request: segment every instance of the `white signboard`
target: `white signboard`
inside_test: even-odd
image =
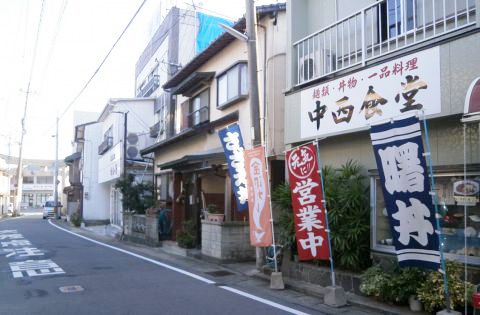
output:
[[[425,115],[439,114],[441,110],[440,83],[440,59],[439,46],[390,61],[308,89],[301,92],[301,112],[300,125],[302,139],[328,135],[368,128],[370,124],[413,112],[417,110],[424,111]]]
[[[121,151],[122,153],[121,147],[122,143],[119,143],[116,145],[99,158],[98,178],[98,182],[102,183],[106,182],[120,178],[121,172],[122,171],[121,164],[122,161],[121,156]]]

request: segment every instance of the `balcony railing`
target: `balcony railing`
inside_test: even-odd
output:
[[[209,121],[209,110],[208,106],[203,106],[196,110],[189,113],[188,116],[188,127],[193,127],[205,122]]]
[[[107,137],[100,145],[98,148],[98,154],[101,155],[102,155],[112,147],[113,143],[113,138],[111,137]]]
[[[359,64],[365,65],[367,61],[392,52],[475,24],[476,20],[476,13],[475,0],[384,0],[373,4],[341,20],[294,43],[294,58],[297,64],[296,85],[302,84]]]
[[[140,90],[142,98],[143,97],[147,97],[151,95],[159,86],[159,75],[154,75]]]

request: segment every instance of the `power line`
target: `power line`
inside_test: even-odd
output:
[[[58,118],[59,119],[63,117],[69,109],[75,102],[85,90],[99,71],[113,50],[117,44],[123,36],[143,6],[146,2],[146,0],[144,0],[131,19],[118,38],[112,46],[98,67],[90,78],[84,86],[67,107],[65,110]]]

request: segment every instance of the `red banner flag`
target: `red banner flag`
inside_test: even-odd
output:
[[[323,194],[317,159],[317,152],[314,144],[309,144],[287,151],[286,155],[294,215],[298,255],[300,260],[311,260],[316,259],[325,260],[329,260],[329,252],[328,235],[326,229],[326,223],[325,208],[323,202]]]
[[[248,200],[250,231],[250,241],[252,246],[261,247],[272,246],[272,231],[270,221],[271,217],[269,197],[269,190],[268,179],[266,169],[264,150],[263,147],[258,147],[250,150],[245,150],[245,165],[247,176],[247,182],[249,201]]]

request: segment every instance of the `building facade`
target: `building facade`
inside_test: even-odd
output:
[[[410,1],[406,0],[360,1],[333,0],[320,2],[291,0],[287,4],[288,25],[287,76],[287,89],[285,97],[285,143],[291,147],[313,140],[319,139],[323,164],[337,167],[353,159],[362,165],[370,177],[371,207],[371,251],[377,255],[394,255],[394,249],[376,165],[369,133],[370,125],[413,114],[428,122],[429,139],[424,135],[424,142],[429,141],[439,203],[448,216],[444,217],[443,232],[446,237],[445,252],[447,258],[461,260],[468,252],[468,263],[480,265],[480,242],[478,237],[480,208],[478,189],[480,174],[479,123],[467,123],[463,120],[465,99],[470,86],[480,73],[480,56],[474,52],[480,48],[478,1],[440,1],[432,0]],[[472,187],[470,202],[462,201],[460,188],[468,184]],[[468,233],[468,247],[464,247],[464,237]],[[464,206],[468,214],[464,217]]]
[[[248,67],[247,44],[227,33],[223,33],[204,50],[187,64],[162,87],[175,96],[175,116],[169,123],[173,130],[173,134],[143,150],[142,154],[155,153],[155,171],[159,203],[172,211],[172,240],[176,239],[177,235],[183,228],[185,222],[192,222],[196,229],[196,245],[201,246],[204,254],[223,259],[228,258],[210,248],[205,252],[203,237],[208,237],[209,223],[200,219],[204,217],[204,211],[210,206],[217,208],[225,217],[226,222],[244,222],[248,220],[248,211],[238,209],[232,189],[232,179],[229,174],[228,167],[219,133],[223,129],[234,124],[239,126],[245,149],[252,148],[251,127],[253,118],[265,123],[264,115],[269,115],[271,123],[262,124],[262,135],[268,135],[267,151],[273,166],[282,165],[280,174],[283,174],[283,100],[282,90],[285,85],[285,42],[280,35],[285,33],[285,5],[273,5],[257,8],[262,27],[258,48],[259,64],[258,79],[260,87],[260,116],[252,118],[250,92],[248,86]],[[248,243],[248,225],[246,239],[238,240],[231,248],[242,245],[244,248],[237,248],[237,255],[254,255],[253,248]],[[245,32],[245,18],[234,24],[233,28],[241,33]]]

